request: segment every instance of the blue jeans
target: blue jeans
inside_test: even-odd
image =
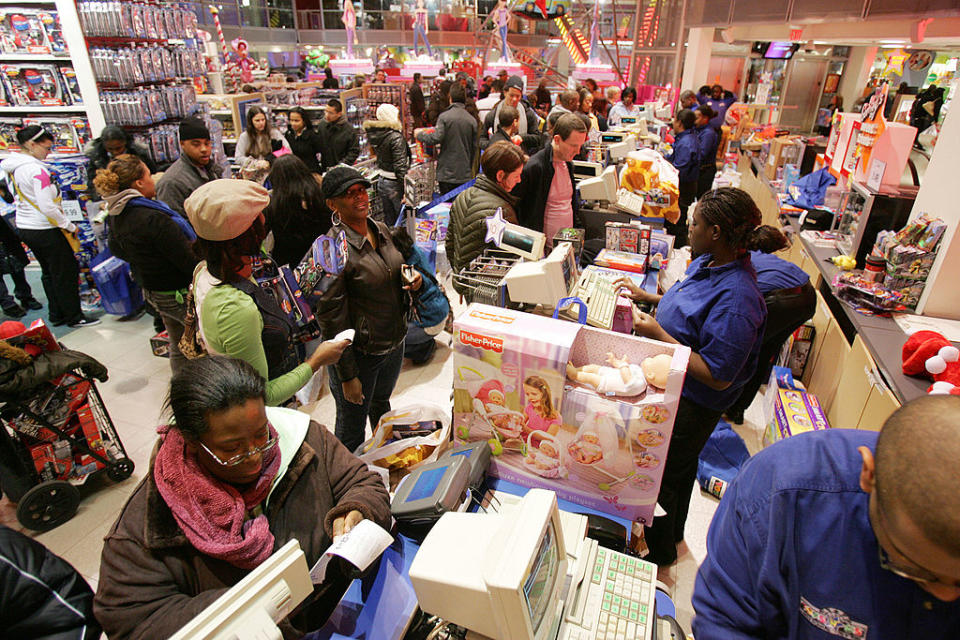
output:
[[[427,49],[428,55],[432,57],[432,51],[430,43],[423,27],[415,24],[414,29],[413,46],[415,55],[419,55],[418,42],[418,38],[422,40]]]
[[[378,185],[378,192],[381,200],[382,216],[382,222],[391,227],[395,224],[399,216],[403,193],[403,185],[402,181],[386,178],[381,176]]]
[[[343,394],[342,383],[335,366],[328,367],[331,391],[336,403],[337,411],[335,434],[351,452],[355,451],[364,440],[366,424],[368,417],[372,428],[375,428],[381,416],[390,410],[390,398],[397,381],[403,362],[404,346],[402,342],[396,349],[384,355],[368,355],[356,350],[354,352],[364,397],[363,403],[358,405],[347,401]]]
[[[503,26],[499,28],[499,32],[501,41],[502,60],[509,60],[509,55],[507,41],[508,26]]]

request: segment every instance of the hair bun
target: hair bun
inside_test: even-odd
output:
[[[103,197],[107,197],[115,194],[119,191],[120,179],[116,173],[108,169],[98,169],[93,182],[98,193]]]

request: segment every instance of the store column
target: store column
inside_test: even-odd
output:
[[[855,46],[850,49],[849,59],[845,65],[838,93],[843,98],[844,111],[853,111],[853,105],[861,95],[870,77],[871,70],[877,55],[878,47],[872,46],[865,47],[861,46]]]
[[[960,209],[957,205],[958,193],[956,160],[960,153],[960,109],[953,108],[946,116],[911,213],[911,220],[924,213],[941,218],[949,225],[942,238],[938,254],[917,309],[919,314],[956,319],[960,319],[960,288],[957,284],[957,275],[960,271]]]
[[[689,89],[696,92],[699,87],[705,84],[709,84],[708,77],[715,29],[711,28],[690,28],[684,60],[682,78],[680,90]]]

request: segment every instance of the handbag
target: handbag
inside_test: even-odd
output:
[[[184,330],[181,338],[179,342],[179,350],[188,359],[197,359],[208,354],[199,331],[198,317],[197,317],[192,284],[188,291],[185,301],[186,311],[184,321]]]

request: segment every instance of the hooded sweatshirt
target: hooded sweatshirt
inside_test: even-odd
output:
[[[64,214],[61,205],[60,188],[54,181],[48,168],[43,162],[26,153],[15,153],[0,163],[0,170],[4,171],[12,193],[16,194],[16,225],[18,229],[38,230],[60,228],[73,232],[77,228]]]

